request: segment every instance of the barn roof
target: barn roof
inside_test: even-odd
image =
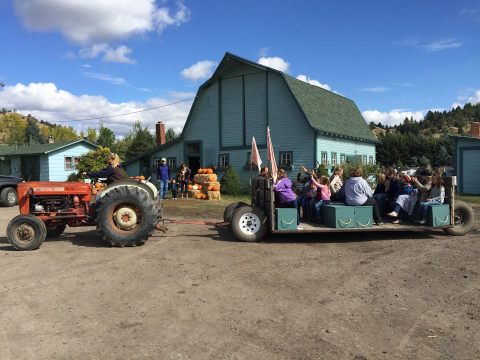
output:
[[[204,85],[208,84],[218,76],[225,62],[227,62],[231,59],[239,61],[264,70],[274,72],[280,74],[285,81],[297,103],[311,127],[321,135],[332,136],[349,139],[370,142],[378,142],[366,122],[355,103],[351,100],[341,95],[297,79],[278,70],[248,60],[227,52],[213,75]]]

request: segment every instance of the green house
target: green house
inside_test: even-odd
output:
[[[302,164],[311,169],[322,163],[331,168],[354,157],[365,163],[375,163],[375,148],[376,140],[354,102],[340,95],[297,79],[282,72],[239,57],[227,52],[209,80],[200,86],[181,135],[176,141],[161,145],[156,149],[124,164],[129,175],[142,174],[148,176],[153,173],[161,158],[166,158],[171,168],[176,168],[183,162],[187,163],[194,172],[198,167],[216,166],[220,172],[228,165],[233,166],[244,179],[250,177],[249,161],[252,135],[255,137],[263,163],[267,164],[266,129],[270,128],[277,164],[294,173]]]

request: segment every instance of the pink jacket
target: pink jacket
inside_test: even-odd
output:
[[[311,180],[317,187],[320,191],[321,192],[317,192],[317,199],[326,200],[330,200],[331,196],[331,192],[328,186],[326,185],[321,184],[318,182],[312,177]]]

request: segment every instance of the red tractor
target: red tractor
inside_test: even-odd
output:
[[[136,246],[144,243],[154,231],[154,227],[161,217],[156,205],[158,193],[154,185],[147,181],[143,180],[126,179],[112,183],[103,190],[97,192],[96,186],[79,182],[26,182],[18,184],[17,190],[20,214],[11,220],[7,227],[7,238],[10,244],[17,250],[33,250],[38,249],[47,237],[57,237],[64,231],[67,225],[71,227],[96,225],[97,229],[104,239],[113,246]]]

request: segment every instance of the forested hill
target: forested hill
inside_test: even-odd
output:
[[[453,142],[447,135],[468,135],[472,121],[480,121],[480,102],[474,105],[467,103],[463,108],[459,107],[455,108],[450,111],[429,111],[421,121],[406,118],[401,125],[389,126],[384,126],[380,123],[376,124],[371,122],[370,127],[381,143],[377,147],[377,162],[387,166],[425,166],[429,165],[436,166],[452,165],[453,159]]]

